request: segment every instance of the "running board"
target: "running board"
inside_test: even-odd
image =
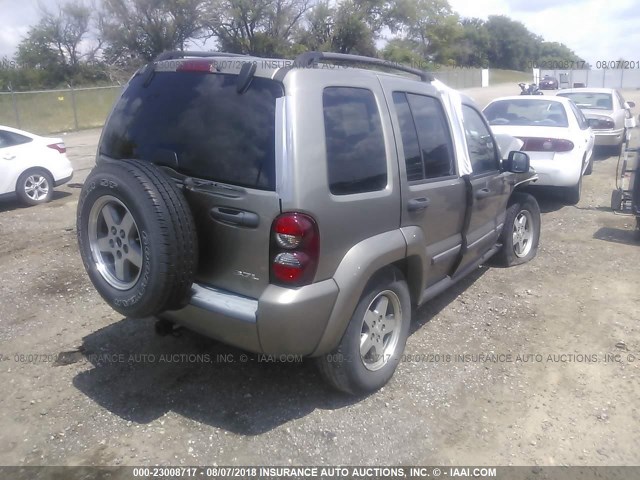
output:
[[[439,282],[424,290],[418,303],[419,306],[432,299],[455,284],[461,279],[470,273],[480,265],[485,262],[495,254],[502,248],[502,244],[496,244],[488,251],[476,261],[472,263],[459,272],[458,272],[452,277],[448,276]]]

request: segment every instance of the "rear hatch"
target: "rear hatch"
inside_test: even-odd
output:
[[[238,89],[238,74],[217,73],[215,68],[203,68],[205,60],[171,61],[175,67],[144,71],[133,78],[115,107],[104,130],[99,149],[100,156],[116,159],[140,159],[161,165],[172,176],[187,185],[185,193],[195,218],[199,234],[200,260],[196,281],[257,299],[269,283],[269,244],[271,224],[280,211],[275,174],[276,99],[284,95],[282,83],[258,76],[253,77],[247,89]]]

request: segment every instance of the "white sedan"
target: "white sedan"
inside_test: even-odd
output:
[[[529,154],[531,165],[538,173],[539,179],[534,185],[558,187],[563,189],[570,204],[577,204],[580,198],[583,176],[592,173],[593,159],[594,134],[585,116],[572,101],[564,97],[534,96],[514,96],[495,99],[482,110],[495,134],[507,134],[521,139],[524,143],[521,149]]]
[[[34,205],[46,202],[51,199],[54,187],[64,184],[72,178],[73,169],[67,156],[64,142],[59,138],[43,137],[10,127],[0,126],[0,196],[16,194],[20,201],[28,205]]]

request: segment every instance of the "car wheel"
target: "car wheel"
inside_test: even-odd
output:
[[[575,205],[580,202],[583,179],[584,176],[580,175],[580,179],[576,185],[572,187],[568,187],[565,192],[566,203],[569,205]]]
[[[26,171],[20,176],[16,184],[16,193],[20,201],[27,205],[35,205],[48,202],[51,198],[53,193],[54,183],[53,179],[49,173],[41,169]]]
[[[593,171],[593,155],[591,155],[586,169],[585,170],[584,175],[591,175]]]
[[[395,268],[390,268],[378,275],[368,285],[356,308],[345,333],[338,347],[330,353],[317,359],[319,370],[327,382],[336,389],[351,394],[363,394],[375,391],[382,387],[390,380],[400,361],[407,340],[411,318],[411,307],[410,296],[407,284],[401,272]]]
[[[536,256],[539,244],[541,221],[539,205],[532,195],[516,191],[511,197],[506,214],[505,223],[500,237],[501,249],[495,256],[499,263],[505,266],[513,266],[528,262]]]
[[[79,200],[77,214],[77,233],[79,248],[85,268],[95,288],[110,306],[125,316],[137,318],[155,315],[167,310],[180,308],[187,303],[197,264],[197,237],[193,217],[184,197],[173,181],[154,165],[139,161],[102,162],[93,169],[84,184]]]

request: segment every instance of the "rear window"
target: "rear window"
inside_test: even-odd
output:
[[[104,132],[99,152],[115,159],[133,158],[165,164],[177,161],[179,171],[190,176],[242,186],[266,190],[275,190],[275,99],[283,95],[282,85],[274,81],[258,77],[253,78],[250,88],[243,94],[236,93],[236,75],[189,72],[156,72],[151,82],[144,86],[145,76],[141,75],[134,78],[116,105]]]
[[[499,100],[494,102],[487,106],[483,112],[490,124],[496,126],[502,125],[523,126],[538,126],[561,127],[568,127],[568,118],[564,107],[559,101],[549,101],[534,99],[516,99],[514,100]]]
[[[561,93],[557,95],[560,96],[571,99],[580,109],[586,109],[613,110],[613,99],[611,94],[603,93],[575,92],[577,93]]]

